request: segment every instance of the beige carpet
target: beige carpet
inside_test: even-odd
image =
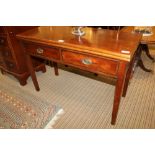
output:
[[[65,113],[61,117],[54,126],[54,128],[80,129],[83,128],[89,129],[108,128],[155,128],[155,74],[145,72],[138,67],[136,69],[133,78],[130,83],[126,97],[122,98],[118,115],[116,125],[110,125],[114,91],[114,86],[106,83],[83,76],[59,69],[59,76],[55,76],[53,69],[47,66],[47,71],[45,74],[37,73],[38,80],[41,88],[40,92],[36,92],[30,78],[28,79],[28,83],[25,87],[20,86],[20,88],[42,98],[44,100],[52,103],[56,103],[60,105],[63,109]],[[15,85],[20,85],[14,77],[0,74],[2,80],[6,80]],[[155,63],[152,63],[143,53],[144,64],[155,71]],[[90,75],[91,77],[98,78],[91,74]],[[153,53],[155,57],[155,53]]]

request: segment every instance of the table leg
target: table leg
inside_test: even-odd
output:
[[[152,70],[151,69],[147,69],[144,65],[142,60],[141,57],[138,61],[138,66],[143,70],[146,72],[152,72]]]
[[[143,70],[147,72],[152,72],[152,70],[150,69],[148,69],[145,67],[141,58],[141,54],[143,49],[143,44],[140,44],[140,48],[137,55],[137,66],[138,66]]]
[[[120,102],[124,86],[124,83],[126,75],[126,68],[127,64],[124,62],[120,62],[118,73],[117,77],[118,76],[115,89],[114,101],[113,106],[112,115],[111,124],[114,125],[116,121],[117,116]]]
[[[56,62],[53,62],[54,69],[55,73],[55,75],[59,75],[58,70],[58,66]]]
[[[142,44],[142,51],[143,49],[146,53],[146,54],[148,57],[149,58],[154,62],[155,62],[155,60],[150,54],[149,49],[147,44]]]
[[[32,61],[30,55],[26,54],[27,62],[28,68],[31,75],[32,80],[36,90],[39,91],[40,90],[38,82],[36,76],[33,66]]]
[[[123,92],[122,96],[125,97],[126,95],[127,90],[129,82],[129,81],[132,77],[132,76],[134,72],[136,62],[137,64],[136,59],[137,55],[139,51],[140,49],[141,51],[141,47],[139,45],[135,53],[135,55],[132,60],[130,64],[126,75],[125,80],[123,91]]]
[[[126,75],[124,85],[123,92],[122,96],[125,97],[126,95],[127,90],[130,78],[131,78],[132,66],[133,65],[131,65],[128,70]]]

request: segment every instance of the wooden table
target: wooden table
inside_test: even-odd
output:
[[[145,71],[147,72],[151,72],[153,70],[148,69],[145,67],[141,58],[141,52],[144,51],[145,51],[145,52],[149,59],[150,58],[154,63],[155,61],[155,60],[150,54],[148,46],[150,44],[155,44],[155,27],[151,27],[152,33],[152,34],[147,36],[143,36],[141,40],[140,45],[141,50],[139,54],[139,62],[138,62],[140,67]],[[134,26],[128,26],[130,27],[125,27],[120,31],[134,33]]]
[[[117,31],[109,30],[103,30],[92,28],[85,27],[84,30],[86,32],[84,36],[76,36],[71,33],[73,27],[39,27],[34,29],[17,35],[17,37],[21,42],[27,54],[27,62],[29,70],[30,70],[32,79],[36,90],[39,91],[39,85],[34,71],[32,65],[31,56],[38,57],[48,60],[54,61],[54,66],[55,74],[58,75],[58,70],[57,63],[59,63],[72,66],[77,68],[95,73],[104,75],[108,77],[117,78],[116,82],[114,98],[111,124],[115,124],[121,97],[126,95],[128,84],[135,59],[136,51],[141,39],[141,35],[123,32],[117,33]]]

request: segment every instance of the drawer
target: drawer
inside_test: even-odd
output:
[[[10,61],[5,61],[6,66],[7,70],[8,70],[12,72],[17,72],[17,69],[15,63]]]
[[[118,63],[119,65],[118,61],[110,59],[104,58],[100,58],[93,56],[82,54],[72,52],[68,51],[62,51],[62,58],[64,63],[68,64],[72,64],[74,66],[80,67],[80,68],[94,72],[101,73],[109,74],[112,75],[116,75],[117,73],[118,67]]]
[[[32,55],[38,56],[42,58],[56,60],[60,60],[60,54],[59,49],[52,47],[46,47],[38,45],[31,45],[27,44],[25,45],[26,49],[26,53],[27,52]]]
[[[7,38],[5,37],[0,37],[0,46],[8,46],[7,42]]]

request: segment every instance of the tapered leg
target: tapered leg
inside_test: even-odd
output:
[[[113,106],[112,117],[111,124],[114,125],[116,121],[117,116],[120,102],[124,86],[124,83],[126,75],[126,68],[127,64],[124,62],[120,62],[118,73],[118,76],[115,89],[114,101]]]
[[[127,72],[124,84],[123,92],[122,96],[125,97],[126,95],[127,90],[130,78],[131,77],[132,67],[129,67],[128,71]]]
[[[36,76],[32,63],[32,61],[30,55],[26,54],[27,62],[28,68],[31,75],[32,80],[36,90],[39,91],[40,90],[38,82]]]
[[[59,75],[58,70],[58,66],[56,62],[53,62],[54,69],[55,73],[55,75]]]
[[[125,97],[126,95],[127,90],[129,82],[134,72],[135,67],[137,63],[137,57],[141,56],[139,54],[140,51],[141,53],[141,46],[139,45],[135,53],[135,55],[132,60],[130,64],[126,75],[125,80],[123,91],[123,92],[122,96]]]

